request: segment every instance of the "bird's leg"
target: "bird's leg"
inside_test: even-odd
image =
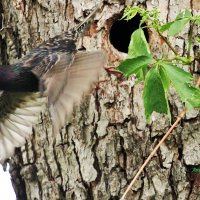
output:
[[[108,74],[112,74],[116,76],[118,78],[122,77],[123,75],[121,72],[114,67],[112,66],[108,67],[103,68],[107,71]]]
[[[111,74],[117,77],[117,78],[121,78],[123,75],[121,72],[114,67],[112,66],[106,66],[108,67],[104,67],[104,68],[109,75],[111,75]],[[104,79],[106,80],[101,80],[96,83],[95,88],[97,90],[102,90],[100,91],[104,94],[108,94],[106,90],[99,85],[102,83],[104,83],[108,81],[109,80]]]

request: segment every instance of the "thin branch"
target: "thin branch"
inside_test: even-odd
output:
[[[177,118],[177,119],[167,132],[165,134],[158,144],[156,146],[148,157],[143,164],[135,176],[126,190],[120,200],[124,200],[126,195],[127,195],[127,194],[131,189],[133,185],[143,170],[151,159],[155,154],[161,145],[172,131],[177,125],[185,115],[186,113],[186,109],[184,109],[179,115]],[[198,88],[200,84],[200,77],[199,77],[197,82],[196,85]]]
[[[125,197],[129,191],[130,190],[137,179],[138,177],[141,173],[152,157],[154,156],[158,149],[168,136],[171,132],[177,125],[184,116],[185,115],[185,111],[182,111],[180,115],[178,117],[176,121],[166,133],[164,136],[157,145],[145,161],[135,176],[134,179],[133,179],[128,187],[120,200],[124,200]]]

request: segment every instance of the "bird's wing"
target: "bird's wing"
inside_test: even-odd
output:
[[[45,57],[38,65],[34,66],[31,71],[36,75],[39,79],[40,80],[44,79],[44,77],[48,76],[48,77],[58,73],[61,73],[67,69],[72,63],[74,59],[74,53],[70,54],[65,52],[61,53],[56,53],[58,52],[54,53],[53,53]]]
[[[80,52],[76,53],[73,61],[70,65],[66,67],[64,71],[57,73],[51,73],[51,70],[42,77],[45,88],[45,91],[48,97],[49,107],[54,126],[54,130],[58,131],[57,130],[65,125],[66,121],[70,116],[73,110],[74,103],[80,103],[83,93],[86,93],[91,88],[91,84],[95,81],[97,81],[100,70],[103,68],[106,60],[105,55],[102,50],[87,52]],[[67,65],[62,60],[63,58],[61,57],[59,62],[54,66],[60,68],[59,65]]]
[[[1,91],[0,94],[0,164],[7,158],[11,156],[14,152],[15,147],[19,147],[23,145],[32,132],[32,126],[37,122],[42,106],[42,99],[38,98],[40,94],[22,93],[14,93]]]
[[[64,126],[67,119],[68,119],[72,112],[74,104],[80,102],[83,93],[88,91],[92,83],[97,80],[99,71],[103,68],[106,59],[104,54],[102,50],[95,51],[89,52],[77,52],[75,49],[75,45],[74,41],[69,39],[63,40],[55,37],[44,44],[40,46],[30,53],[18,63],[20,66],[29,68],[34,74],[38,77],[40,85],[40,91],[45,94],[48,98],[49,107],[54,127],[54,132],[58,132],[59,129]],[[66,37],[70,37],[70,35]]]

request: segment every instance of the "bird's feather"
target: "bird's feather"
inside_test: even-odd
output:
[[[50,111],[55,129],[59,129],[55,127],[63,127],[71,114],[73,110],[73,106],[81,101],[83,93],[88,92],[91,87],[92,83],[98,79],[98,76],[105,63],[105,55],[101,49],[97,51],[87,52],[78,52],[75,56],[73,63],[69,66],[68,66],[64,72],[49,75],[48,72],[44,77],[44,84],[46,89],[45,91],[48,97],[48,100]]]
[[[13,154],[15,147],[19,147],[23,145],[32,132],[32,127],[38,120],[39,113],[41,112],[44,101],[42,98],[39,98],[39,94],[31,93],[21,93],[1,92],[0,97],[0,163],[4,161],[5,159]]]

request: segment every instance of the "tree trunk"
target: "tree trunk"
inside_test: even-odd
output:
[[[52,127],[47,111],[42,114],[38,124],[33,128],[33,136],[22,149],[17,149],[14,158],[10,160],[12,181],[16,193],[17,199],[22,200],[74,199],[81,200],[92,199],[97,200],[119,199],[146,158],[161,138],[170,125],[169,120],[162,115],[155,114],[155,119],[150,126],[146,124],[142,99],[143,83],[134,86],[133,82],[103,72],[100,79],[99,89],[94,89],[91,95],[87,96],[81,105],[75,109],[72,119],[56,138],[56,144],[52,146]],[[153,158],[126,197],[127,200],[142,200],[155,199],[180,200],[187,199],[194,200],[200,199],[200,173],[191,172],[193,167],[200,168],[200,140],[199,111],[191,111],[167,139]],[[56,0],[52,1],[32,0],[1,0],[0,10],[2,14],[1,19],[3,25],[9,27],[2,33],[1,44],[1,62],[11,64],[42,42],[73,27],[78,21],[82,21],[85,15],[96,6],[96,2],[87,0]],[[174,19],[177,13],[183,9],[192,9],[195,14],[200,10],[199,0],[141,1],[114,1],[108,0],[104,7],[103,11],[96,16],[96,22],[83,38],[81,46],[89,50],[102,46],[106,50],[109,60],[109,66],[115,66],[125,55],[116,50],[109,42],[109,32],[114,20],[120,17],[125,6],[135,3],[141,3],[149,9],[157,6],[161,12],[161,18],[165,21]],[[161,53],[171,53],[157,36],[149,30],[149,44],[157,57]],[[173,122],[183,107],[174,91],[172,89],[170,99],[172,115]],[[183,36],[171,41],[174,46],[181,53],[185,52],[185,43],[188,37],[189,26]]]

